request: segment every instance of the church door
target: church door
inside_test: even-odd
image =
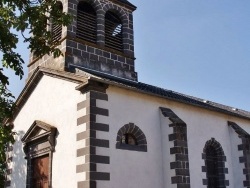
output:
[[[49,170],[49,155],[45,155],[37,158],[32,159],[32,167],[33,171],[32,176],[32,187],[35,188],[48,188],[48,184]]]

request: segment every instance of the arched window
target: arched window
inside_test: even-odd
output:
[[[133,134],[127,133],[123,135],[121,141],[122,144],[135,145],[137,145],[137,141]]]
[[[105,17],[105,46],[116,50],[122,51],[123,50],[123,46],[122,29],[122,22],[120,18],[114,13],[111,11],[107,11]]]
[[[211,140],[207,141],[205,147],[203,151],[203,158],[205,161],[205,166],[202,167],[202,171],[207,173],[206,174],[207,179],[204,179],[203,182],[204,185],[207,185],[207,188],[218,188],[222,187],[225,188],[229,185],[229,181],[225,179],[225,174],[228,173],[228,169],[225,166],[226,156],[225,158],[224,152],[219,142],[217,142],[213,137]]]
[[[55,41],[60,40],[62,35],[62,25],[56,24],[54,22],[52,18],[51,32],[52,30],[52,40]],[[62,12],[63,11],[63,7],[62,2],[59,2],[59,0],[56,4],[57,8],[56,6],[56,11]]]
[[[76,37],[80,39],[95,43],[96,43],[97,28],[96,13],[94,9],[89,3],[83,2],[79,2],[77,9],[77,24]]]
[[[132,123],[131,123],[124,125],[119,131],[118,130],[116,142],[117,140],[116,147],[118,149],[133,150],[138,151],[142,151],[146,152],[147,150],[147,142],[146,138],[144,134],[139,127]]]
[[[219,179],[218,178],[218,162],[217,164],[218,159],[216,151],[214,147],[212,146],[208,146],[206,149],[206,163],[207,171],[208,187],[211,188],[217,188],[218,186]]]

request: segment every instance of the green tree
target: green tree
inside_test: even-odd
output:
[[[22,79],[24,73],[23,70],[24,61],[20,53],[16,53],[17,43],[21,41],[29,44],[29,48],[38,58],[46,54],[53,54],[55,58],[63,54],[61,52],[57,47],[60,41],[53,39],[52,32],[48,30],[50,22],[52,19],[54,24],[66,26],[71,23],[71,16],[60,10],[57,0],[0,0],[0,51],[2,54],[2,63],[0,66],[0,187],[2,187],[3,180],[6,170],[6,157],[5,153],[9,143],[14,143],[14,133],[12,130],[12,126],[6,125],[6,120],[11,118],[14,107],[14,97],[8,89],[9,82],[8,78],[4,73],[4,69],[12,69],[17,76]],[[22,33],[23,39],[18,38],[17,32]],[[30,33],[26,36],[24,33]]]
[[[7,165],[6,167],[6,156],[5,151],[7,151],[7,149],[8,145],[14,143],[14,132],[12,132],[12,125],[8,124],[3,124],[3,123],[7,116],[8,117],[10,118],[12,113],[13,100],[9,99],[11,95],[10,93],[3,91],[1,91],[0,106],[0,150],[0,187],[4,187],[4,182]]]

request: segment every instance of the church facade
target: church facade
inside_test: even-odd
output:
[[[7,154],[9,167],[7,176],[6,187],[19,188],[130,188],[237,188],[250,187],[250,113],[245,111],[139,82],[134,68],[135,64],[133,28],[133,12],[137,8],[126,0],[64,0],[57,3],[62,10],[73,14],[75,18],[70,26],[62,28],[52,24],[50,28],[55,37],[62,40],[60,47],[64,55],[56,59],[50,56],[45,56],[39,59],[30,55],[29,73],[26,85],[16,102],[17,107],[13,119],[14,129],[17,133],[15,145],[9,147]]]

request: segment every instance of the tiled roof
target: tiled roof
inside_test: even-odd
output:
[[[250,112],[243,110],[224,105],[210,101],[195,97],[187,95],[170,90],[151,85],[145,83],[133,81],[128,80],[112,76],[112,75],[96,72],[90,70],[86,70],[83,68],[79,68],[84,71],[89,73],[102,79],[112,84],[112,83],[118,85],[126,87],[146,93],[155,95],[180,102],[197,106],[211,110],[220,112],[243,118],[250,119]]]

